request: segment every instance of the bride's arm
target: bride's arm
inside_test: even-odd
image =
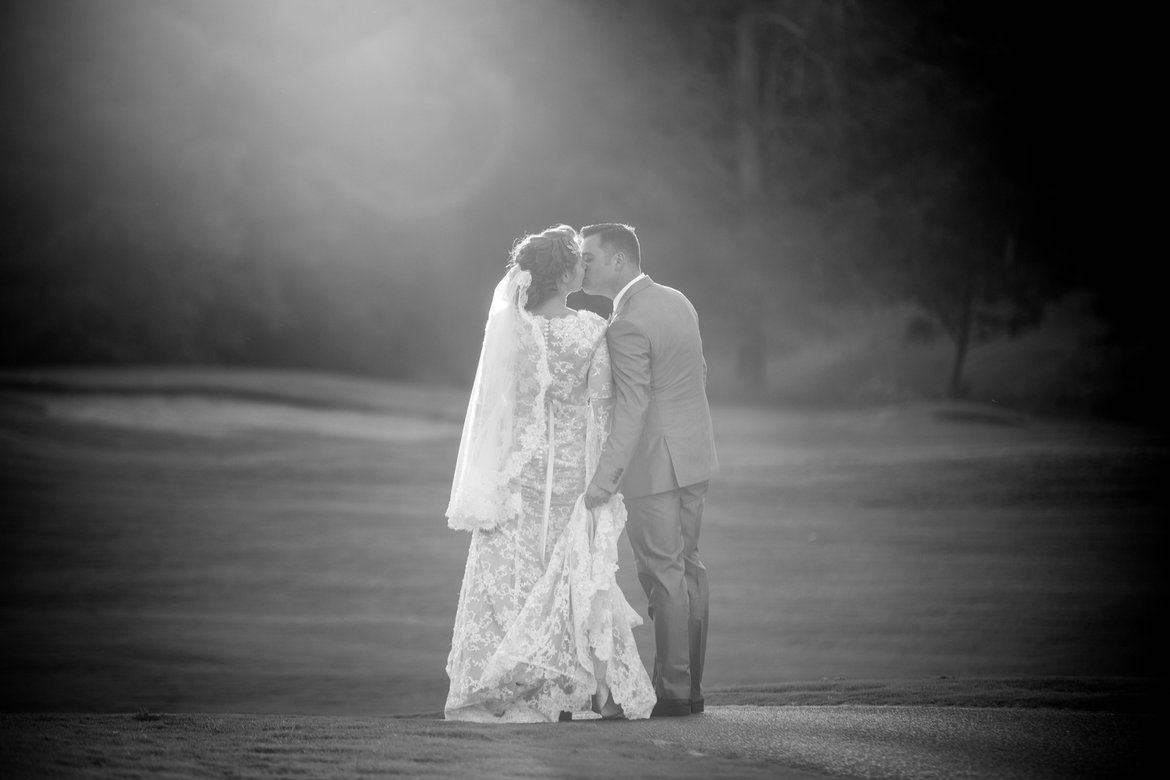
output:
[[[612,322],[607,332],[614,386],[614,406],[608,439],[602,449],[602,456],[589,489],[590,493],[615,493],[621,485],[623,476],[641,437],[651,397],[650,341],[640,328],[624,317]]]
[[[609,431],[612,410],[614,401],[610,360],[607,339],[603,331],[592,354],[587,379],[587,394],[589,409],[589,416],[586,439],[586,485],[590,482],[595,471]]]

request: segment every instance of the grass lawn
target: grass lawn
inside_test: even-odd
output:
[[[444,668],[468,536],[446,529],[443,517],[465,400],[464,391],[286,373],[144,370],[0,375],[0,616],[0,710],[11,712],[154,712],[382,715],[439,712],[447,690]],[[1040,678],[1114,681],[1081,686],[1079,696],[1129,696],[1162,673],[1158,626],[1165,589],[1166,530],[1160,494],[1168,443],[1154,430],[1029,416],[995,408],[947,402],[827,411],[735,406],[713,409],[723,470],[710,491],[700,547],[712,581],[712,619],[706,681],[712,700],[808,703],[818,695],[876,696],[890,680],[917,680],[946,701],[948,679],[1018,680],[1018,686],[990,683],[978,692],[987,702]],[[619,580],[634,606],[645,609],[626,545]],[[636,633],[646,661],[652,653],[652,635],[644,625]],[[1056,684],[1044,694],[1069,702]]]

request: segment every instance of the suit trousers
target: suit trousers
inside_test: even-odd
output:
[[[709,483],[703,482],[661,493],[625,500],[628,516],[626,528],[635,556],[638,578],[649,600],[648,613],[654,625],[655,657],[652,678],[658,699],[669,703],[703,701],[701,682],[706,644],[709,604],[707,573],[699,557],[698,545],[705,497]]]

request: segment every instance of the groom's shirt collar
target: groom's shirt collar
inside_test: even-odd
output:
[[[628,291],[633,285],[642,279],[647,277],[646,273],[641,273],[625,285],[613,300],[612,312],[616,313],[620,304]]]

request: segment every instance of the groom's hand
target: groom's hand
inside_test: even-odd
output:
[[[587,509],[592,510],[598,506],[608,501],[611,495],[610,492],[596,485],[591,483],[584,495],[584,502]]]

